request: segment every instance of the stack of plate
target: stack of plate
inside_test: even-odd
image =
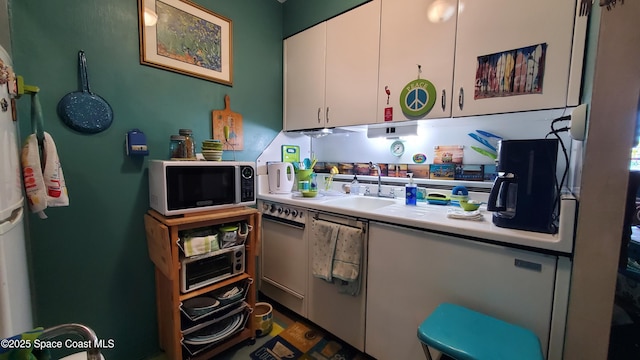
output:
[[[221,303],[212,297],[202,296],[200,297],[195,297],[187,300],[183,302],[183,307],[188,314],[193,317],[197,317],[208,313],[213,311]]]
[[[218,140],[204,140],[202,143],[202,151],[203,157],[207,160],[214,161],[218,161],[222,160],[223,148],[223,144]]]
[[[235,315],[231,316],[204,328],[194,333],[184,336],[184,343],[192,345],[203,345],[219,341],[229,336],[241,328],[244,323],[245,313],[240,313]]]

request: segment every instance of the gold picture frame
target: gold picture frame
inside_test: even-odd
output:
[[[190,1],[180,0],[138,0],[140,49],[140,60],[141,64],[163,69],[231,86],[233,82],[232,41],[232,21]],[[148,19],[156,18],[157,22],[145,20],[145,11]]]

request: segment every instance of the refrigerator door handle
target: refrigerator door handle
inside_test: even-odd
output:
[[[10,220],[10,219],[13,215],[14,214],[16,209],[21,208],[24,206],[24,197],[20,195],[20,199],[18,201],[11,205],[6,207],[7,208],[0,209],[0,223]]]
[[[16,225],[21,223],[24,215],[24,209],[25,208],[21,207],[14,210],[9,218],[0,223],[0,236],[8,232],[13,229]]]

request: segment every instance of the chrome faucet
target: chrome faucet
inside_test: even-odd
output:
[[[373,195],[369,193],[365,193],[365,195],[370,196],[385,197],[389,197],[393,198],[395,197],[393,191],[393,189],[389,195],[382,194],[381,187],[381,173],[379,165],[375,163],[369,162],[369,168],[373,170],[376,170],[378,175],[377,194]]]
[[[87,352],[87,360],[100,360],[102,357],[99,346],[99,340],[94,331],[85,325],[74,323],[65,324],[59,325],[43,330],[40,336],[41,339],[50,339],[65,335],[77,335],[81,337],[84,342],[88,345]]]

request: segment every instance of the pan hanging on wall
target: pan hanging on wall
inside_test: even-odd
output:
[[[78,54],[79,68],[82,90],[71,92],[65,95],[59,102],[57,108],[58,114],[67,126],[82,133],[97,133],[106,130],[111,124],[113,120],[113,111],[111,107],[103,98],[96,94],[91,92],[89,85],[85,53],[81,50]]]

